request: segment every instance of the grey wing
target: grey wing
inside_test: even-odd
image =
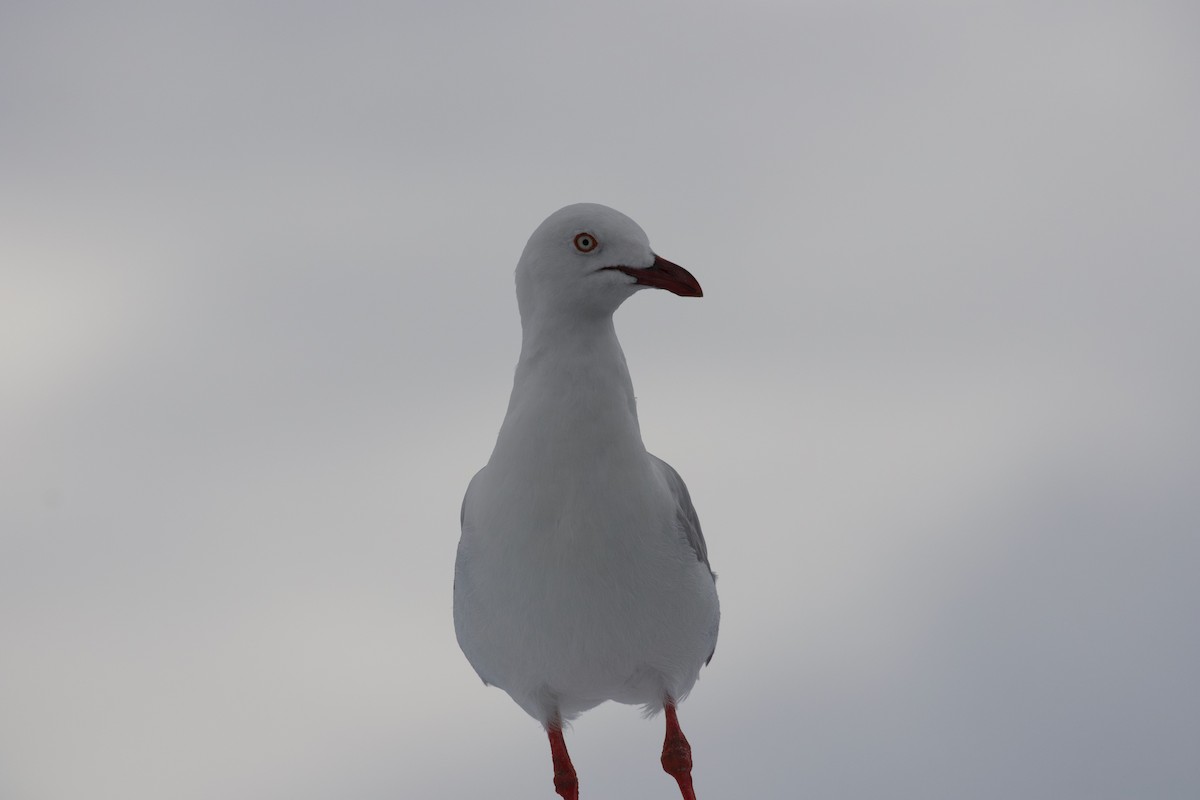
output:
[[[673,467],[653,454],[649,454],[660,470],[667,482],[678,505],[679,522],[687,541],[699,561],[704,564],[715,582],[717,576],[712,570],[708,558],[707,549],[698,516],[685,483]],[[710,663],[715,653],[715,639],[714,646],[704,663]]]
[[[666,479],[678,505],[679,522],[688,543],[698,558],[709,570],[713,575],[708,557],[706,544],[699,519],[686,485],[675,469],[666,462],[650,453],[651,458],[655,462]]]

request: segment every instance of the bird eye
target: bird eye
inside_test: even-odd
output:
[[[598,243],[596,239],[592,234],[584,232],[577,234],[574,238],[574,244],[577,250],[583,253],[590,253],[596,248]]]

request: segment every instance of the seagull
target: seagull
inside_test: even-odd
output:
[[[556,793],[566,800],[578,800],[578,780],[563,738],[564,724],[607,700],[642,706],[648,717],[665,710],[666,732],[660,764],[678,783],[684,800],[694,800],[691,748],[679,725],[676,707],[688,694],[714,653],[721,611],[699,519],[685,483],[668,463],[647,452],[642,440],[631,379],[612,319],[617,307],[638,291],[652,286],[685,297],[702,297],[700,284],[687,270],[654,254],[643,229],[625,214],[598,204],[574,204],[553,213],[532,233],[516,268],[516,292],[524,336],[508,408],[489,462],[470,482],[461,508],[461,534],[454,575],[454,623],[459,646],[485,684],[499,687],[544,727],[550,743]]]

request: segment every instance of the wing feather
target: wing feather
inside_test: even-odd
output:
[[[705,565],[712,575],[711,566],[709,562],[706,544],[699,519],[686,484],[675,469],[669,464],[656,456],[649,454],[668,483],[678,507],[678,517],[679,523],[688,543],[696,555],[697,559]]]

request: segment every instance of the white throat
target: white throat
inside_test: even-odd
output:
[[[566,464],[591,464],[602,470],[611,459],[645,458],[632,385],[624,354],[617,338],[611,314],[580,317],[534,314],[523,319],[523,341],[508,410],[491,461],[520,466],[535,472],[552,472]]]

